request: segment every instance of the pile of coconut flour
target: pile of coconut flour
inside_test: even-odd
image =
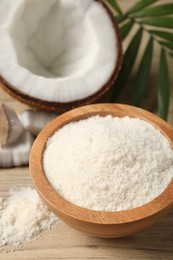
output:
[[[48,140],[44,155],[43,162],[45,173],[49,181],[56,191],[60,193],[64,198],[79,206],[95,210],[112,211],[117,211],[124,210],[142,205],[152,200],[164,191],[164,190],[173,178],[173,151],[167,139],[152,125],[140,119],[126,117],[120,118],[109,116],[104,117],[96,116],[81,121],[68,124],[59,130]]]
[[[19,245],[20,243],[25,241],[28,242],[30,241],[32,237],[38,235],[42,231],[51,228],[52,224],[56,221],[56,217],[47,208],[42,202],[38,194],[34,189],[27,187],[28,188],[23,188],[12,190],[10,196],[6,199],[0,198],[0,246],[13,244],[14,245]]]

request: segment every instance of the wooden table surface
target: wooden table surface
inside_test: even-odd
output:
[[[35,259],[82,259],[105,259],[126,260],[131,259],[144,260],[148,259],[153,260],[159,259],[166,260],[173,260],[173,209],[156,224],[148,230],[139,234],[127,238],[111,239],[101,239],[90,237],[71,228],[60,221],[57,225],[56,229],[47,232],[43,232],[37,240],[28,244],[12,253],[11,251],[11,247],[6,247],[9,252],[0,251],[0,260],[8,260],[12,259],[16,260]],[[5,169],[0,171],[0,196],[7,197],[9,188],[24,186],[32,186],[31,180],[28,167],[23,168]],[[28,107],[13,99],[3,91],[0,89],[0,102],[5,102],[12,106],[18,113],[24,110]],[[151,77],[153,86],[154,83],[159,59],[158,52],[159,49],[156,45],[156,53],[153,60],[152,72]],[[119,2],[123,10],[136,1],[121,0]],[[173,125],[173,96],[172,94],[169,116],[169,123]],[[145,101],[147,105],[153,102],[154,96],[150,94]],[[120,102],[126,102],[126,96],[124,92],[120,97]],[[133,74],[128,84],[130,87],[133,83]],[[170,71],[173,64],[172,60],[169,60],[169,67]],[[171,87],[173,84],[173,73],[170,73],[171,79]],[[145,37],[144,42],[141,48],[140,57],[145,43]],[[166,2],[165,0],[161,2]]]

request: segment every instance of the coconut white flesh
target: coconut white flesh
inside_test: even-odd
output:
[[[82,99],[92,95],[101,89],[105,83],[109,80],[116,65],[117,55],[118,50],[116,33],[110,18],[105,9],[99,2],[92,0],[0,0],[0,73],[4,79],[17,89],[28,95],[42,100],[66,103]]]
[[[58,114],[50,112],[48,112],[37,110],[38,111],[31,110],[27,110],[23,112],[19,115],[19,118],[24,128],[32,134],[32,135],[37,136],[39,133],[47,124],[58,116]]]
[[[29,156],[30,152],[34,139],[34,137],[28,132],[24,132],[18,141],[14,144],[5,146],[0,148],[0,168],[10,167],[17,166],[28,165],[29,161]]]

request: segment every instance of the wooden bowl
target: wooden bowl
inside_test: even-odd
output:
[[[60,116],[47,125],[38,136],[32,148],[30,159],[30,171],[32,178],[34,184],[41,197],[47,205],[50,210],[62,220],[69,225],[79,230],[97,237],[121,237],[131,235],[148,227],[160,219],[160,218],[173,204],[173,180],[169,185],[159,196],[147,204],[128,210],[116,212],[108,212],[88,210],[75,205],[66,200],[54,190],[45,176],[42,164],[42,156],[45,149],[47,139],[57,130],[67,124],[73,121],[77,121],[95,115],[99,115],[104,116],[110,114],[114,116],[122,117],[127,116],[140,118],[150,123],[159,129],[168,139],[173,147],[173,130],[167,123],[156,116],[144,110],[127,105],[117,104],[98,104],[96,105],[91,105],[75,109]]]

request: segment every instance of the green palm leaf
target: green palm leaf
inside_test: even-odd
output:
[[[141,10],[142,9],[143,9],[148,6],[160,0],[142,0],[138,2],[133,6],[132,5],[132,9],[131,7],[128,12],[122,15],[121,13],[117,18],[116,17],[118,23],[122,23],[123,22],[127,19],[129,14],[132,14]]]
[[[150,6],[160,0],[136,0],[136,2],[127,12],[123,13],[119,6],[117,4],[116,0],[108,0],[111,5],[117,13],[117,17],[116,18],[119,24],[121,24],[120,29],[122,40],[124,40],[128,35],[133,26],[138,25],[140,28],[135,35],[128,46],[124,56],[124,62],[120,73],[114,86],[112,95],[111,102],[115,102],[115,101],[129,77],[132,70],[137,57],[140,46],[143,31],[149,34],[150,37],[147,44],[138,69],[136,75],[134,86],[134,91],[132,101],[133,104],[138,106],[144,94],[147,87],[151,66],[153,53],[154,41],[160,45],[161,49],[160,60],[160,65],[158,73],[158,84],[157,82],[159,112],[161,117],[165,119],[167,118],[169,103],[169,79],[166,56],[166,51],[173,58],[173,16],[170,14],[173,14],[173,2],[168,3],[155,6]],[[170,30],[164,30],[164,28],[168,29]],[[153,27],[159,27],[157,28],[150,28]]]
[[[166,120],[168,115],[169,103],[169,78],[167,62],[166,57],[165,51],[163,48],[161,51],[160,60],[160,64],[158,76],[158,84],[157,82],[158,90],[158,97],[159,113],[160,117]]]
[[[159,16],[173,14],[173,4],[165,4],[163,5],[157,6],[147,9],[142,10],[139,12],[134,14],[133,16],[136,17],[144,17],[155,16]]]
[[[148,82],[151,65],[153,50],[153,39],[154,38],[150,37],[141,61],[137,74],[134,85],[134,91],[132,103],[133,105],[138,106],[141,100],[147,86]]]
[[[160,41],[160,44],[171,50],[173,50],[173,42]]]
[[[127,14],[123,14],[125,15],[120,15],[116,17],[116,19],[119,24],[123,22],[128,18]]]
[[[124,24],[124,25],[120,27],[120,31],[122,40],[124,40],[130,31],[133,25],[133,21],[130,21]]]
[[[164,31],[156,30],[149,30],[150,33],[155,35],[166,40],[173,42],[173,33]]]
[[[108,2],[114,9],[119,15],[122,15],[122,12],[118,4],[117,4],[116,0],[108,0]]]
[[[134,63],[137,55],[141,40],[142,36],[143,28],[141,27],[137,32],[129,45],[125,53],[124,58],[124,63],[122,69],[114,86],[112,95],[111,100],[113,103],[121,91],[130,74]]]
[[[138,2],[133,6],[131,6],[133,7],[129,9],[128,14],[130,14],[141,10],[142,9],[143,9],[148,6],[158,1],[159,0],[142,0]]]
[[[173,18],[171,17],[167,18],[154,18],[147,20],[143,20],[142,23],[148,25],[156,26],[158,27],[173,28]]]

